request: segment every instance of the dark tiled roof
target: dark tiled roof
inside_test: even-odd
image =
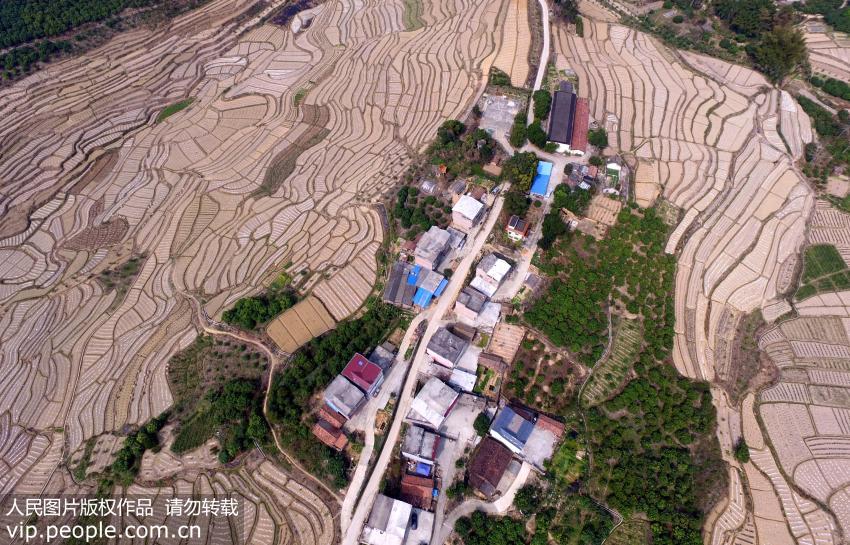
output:
[[[549,119],[549,127],[548,140],[565,144],[571,144],[574,122],[574,117],[576,97],[570,88],[569,92],[560,90],[556,91]]]
[[[488,497],[493,495],[504,473],[510,464],[512,457],[510,450],[491,437],[486,437],[470,462],[469,471],[469,483]]]

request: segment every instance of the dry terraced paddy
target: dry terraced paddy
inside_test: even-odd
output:
[[[501,25],[502,45],[494,61],[494,67],[499,69],[510,77],[512,86],[517,87],[524,87],[528,78],[529,70],[528,57],[531,44],[531,37],[528,10],[528,2],[533,2],[538,0],[508,0],[506,9],[504,13],[504,20]]]
[[[722,379],[730,369],[734,335],[743,315],[766,307],[784,314],[781,294],[790,290],[798,255],[805,240],[806,222],[814,208],[814,195],[793,166],[805,143],[812,139],[809,119],[787,94],[770,87],[763,77],[751,70],[691,53],[667,51],[650,37],[621,26],[595,21],[585,26],[583,39],[559,29],[556,34],[557,68],[570,68],[578,74],[580,96],[589,97],[591,116],[607,128],[612,147],[624,154],[643,184],[639,197],[647,203],[656,197],[652,186],[658,185],[661,198],[686,212],[668,240],[667,252],[677,254],[675,364],[683,375],[703,380]],[[710,518],[707,534],[713,544],[758,543],[768,545],[837,543],[836,513],[824,509],[791,487],[761,437],[752,402],[739,413],[720,388],[711,388],[719,417],[718,436],[731,473],[729,497]],[[752,447],[753,462],[742,466],[731,456],[733,444],[743,431]]]
[[[803,26],[805,39],[809,55],[809,61],[813,73],[824,75],[845,81],[850,81],[850,36],[839,32],[834,32],[821,22],[809,22]]]
[[[329,1],[309,11],[313,23],[298,32],[260,23],[260,16],[235,18],[254,1],[215,0],[164,28],[124,33],[90,55],[56,64],[0,92],[0,180],[0,214],[4,219],[0,235],[0,430],[9,435],[0,456],[2,490],[43,491],[60,460],[77,452],[88,438],[145,422],[172,404],[164,367],[171,356],[191,343],[197,334],[191,297],[202,302],[204,312],[215,317],[240,297],[257,291],[265,278],[288,262],[292,276],[306,272],[308,290],[335,321],[358,309],[376,281],[376,253],[383,235],[380,218],[371,205],[407,167],[413,151],[424,147],[442,121],[466,112],[500,48],[501,33],[495,29],[502,5],[484,0],[421,2],[421,29],[405,33],[403,0]],[[107,286],[97,277],[144,255],[124,291]],[[156,122],[162,109],[191,96],[190,106]]]

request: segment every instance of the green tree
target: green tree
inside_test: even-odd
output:
[[[459,120],[452,119],[446,121],[438,128],[437,135],[438,140],[441,144],[445,145],[458,140],[461,135],[466,129],[465,125]]]
[[[801,30],[791,25],[777,27],[763,35],[760,42],[748,46],[747,51],[757,68],[768,76],[774,83],[781,84],[788,75],[807,62],[807,51],[805,41]]]
[[[607,133],[603,127],[599,127],[599,128],[588,131],[588,142],[600,150],[607,148],[609,143]]]
[[[476,417],[473,424],[474,429],[479,436],[484,437],[488,434],[490,426],[490,421],[485,412],[481,411]]]
[[[537,156],[532,152],[518,152],[503,163],[502,177],[510,182],[520,191],[525,192],[529,191],[536,171],[538,160]]]
[[[551,94],[547,90],[541,89],[533,92],[533,110],[535,119],[542,120],[547,118],[550,111],[552,100]]]
[[[750,455],[748,446],[742,437],[735,445],[734,450],[734,455],[735,459],[742,463],[747,463],[750,459]]]
[[[532,144],[541,149],[545,148],[548,137],[546,133],[543,129],[540,120],[536,120],[527,127],[527,135],[528,139]]]
[[[526,117],[524,112],[519,112],[515,117],[509,137],[509,142],[514,148],[518,149],[523,147],[527,140],[527,136]]]

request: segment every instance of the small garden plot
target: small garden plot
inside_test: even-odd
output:
[[[515,358],[504,388],[505,394],[542,411],[562,415],[568,411],[573,402],[578,383],[582,373],[581,368],[567,359],[562,352],[549,349],[546,344],[530,335],[523,340]]]
[[[609,398],[622,386],[631,370],[632,364],[635,360],[642,342],[641,324],[635,319],[623,319],[614,330],[614,336],[609,354],[596,366],[583,391],[581,401],[587,406],[593,406]]]
[[[393,211],[393,218],[398,220],[399,233],[404,233],[404,237],[411,240],[418,234],[426,231],[433,225],[443,228],[447,227],[451,222],[451,204],[440,196],[434,195],[426,195],[417,187],[405,185],[400,188],[396,195],[396,201]]]
[[[625,521],[612,532],[605,542],[611,545],[642,545],[651,542],[651,534],[648,522],[636,519],[631,519]]]
[[[579,440],[579,435],[573,430],[569,430],[558,449],[553,456],[547,463],[547,470],[553,474],[557,482],[561,485],[568,485],[579,479],[584,471],[586,464],[585,460],[586,454],[583,446]],[[576,425],[581,425],[577,421]]]
[[[146,256],[141,255],[132,257],[122,264],[103,271],[98,275],[98,279],[107,291],[116,290],[116,301],[122,301],[127,291],[139,273],[140,267]]]
[[[801,300],[819,293],[845,290],[850,289],[850,270],[841,256],[836,247],[830,244],[821,244],[808,247],[805,252],[803,275],[800,287],[795,294],[796,300]]]
[[[157,117],[156,122],[159,123],[163,121],[167,118],[185,109],[193,103],[194,99],[192,98],[188,98],[172,104],[166,107],[161,111]]]

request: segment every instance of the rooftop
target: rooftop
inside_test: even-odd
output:
[[[324,420],[318,420],[311,430],[314,436],[327,446],[336,450],[341,450],[347,445],[348,440],[344,433],[337,427],[330,423]]]
[[[454,206],[452,209],[453,213],[457,212],[469,220],[473,220],[477,219],[481,211],[484,207],[484,204],[469,195],[463,195]]]
[[[567,145],[571,144],[573,131],[576,96],[573,91],[572,85],[566,82],[561,82],[561,88],[555,93],[549,120],[549,125],[548,140]]]
[[[472,392],[475,386],[477,377],[476,374],[457,368],[452,370],[449,380],[449,384],[466,392]]]
[[[381,367],[382,369],[387,370],[393,363],[395,359],[395,354],[382,345],[375,348],[369,356],[369,360]]]
[[[589,123],[589,104],[587,98],[577,98],[576,102],[573,127],[570,147],[573,150],[584,152],[586,151],[588,142],[587,138]]]
[[[413,475],[404,472],[401,481],[400,499],[410,504],[414,507],[422,509],[430,509],[433,498],[434,482],[432,478]]]
[[[511,269],[511,265],[506,261],[491,253],[483,257],[476,268],[477,272],[481,272],[497,282],[501,282]]]
[[[326,404],[323,404],[318,413],[318,418],[325,420],[337,428],[341,428],[346,422],[346,418],[337,412]]]
[[[530,195],[545,196],[548,192],[548,188],[553,164],[545,161],[538,161],[535,177],[534,177],[530,191]]]
[[[395,262],[391,268],[389,278],[383,294],[383,299],[385,302],[399,306],[407,307],[411,307],[413,297],[416,291],[416,287],[408,284],[407,281],[411,268],[409,264],[401,262]]]
[[[510,450],[491,437],[485,437],[473,457],[468,468],[469,482],[472,486],[489,498],[493,496],[501,479],[511,462],[513,456]]]
[[[436,226],[432,226],[421,238],[416,248],[415,253],[416,256],[431,262],[437,261],[447,248],[451,238],[448,232]]]
[[[433,461],[436,456],[436,451],[440,440],[440,436],[424,428],[414,425],[409,427],[403,441],[402,448],[402,453],[427,460]]]
[[[334,409],[346,415],[351,415],[366,399],[364,393],[357,387],[341,375],[337,375],[325,390],[324,398],[329,405]]]
[[[509,406],[505,406],[497,415],[491,427],[491,433],[498,436],[499,439],[507,442],[509,447],[513,447],[517,451],[522,451],[528,441],[534,428],[533,423],[527,420],[518,414]]]
[[[467,347],[469,343],[452,333],[445,327],[440,327],[432,336],[427,346],[427,350],[453,363],[457,362]]]
[[[522,218],[515,215],[510,217],[507,225],[507,229],[521,234],[524,236],[527,232],[529,228],[528,222]]]
[[[498,355],[483,352],[479,355],[478,364],[486,368],[491,369],[499,373],[504,373],[508,367],[504,360]]]
[[[341,374],[346,378],[365,392],[369,391],[375,383],[382,375],[381,367],[370,361],[361,354],[356,353],[343,370]]]
[[[467,286],[459,293],[456,303],[464,306],[470,310],[477,313],[482,310],[488,298],[483,294],[474,288]]]
[[[402,545],[406,534],[412,509],[410,504],[378,494],[373,505],[368,521],[363,530],[362,541],[370,545]]]
[[[440,380],[432,376],[426,383],[416,396],[411,405],[412,412],[411,417],[435,428],[439,428],[446,416],[451,410],[458,397],[458,393]]]

